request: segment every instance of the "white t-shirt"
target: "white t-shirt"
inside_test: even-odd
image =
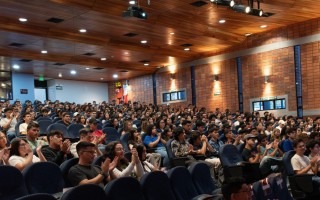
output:
[[[27,123],[23,123],[19,125],[19,133],[24,132],[26,132],[22,134],[25,134],[27,133],[27,131],[28,124]]]
[[[300,156],[296,154],[291,158],[291,164],[293,168],[293,170],[300,170],[306,167],[310,164],[310,159],[306,156]],[[311,169],[306,173],[310,174],[313,174],[313,171]]]
[[[14,117],[11,122],[10,124],[10,128],[9,126],[8,131],[13,132],[15,131],[15,126],[17,123],[17,121],[15,117]],[[11,119],[9,119],[5,117],[6,118],[2,118],[0,122],[0,124],[2,127],[6,125],[10,120]]]
[[[25,158],[24,158],[20,156],[18,156],[14,155],[10,157],[8,162],[10,162],[8,163],[12,166],[16,166],[16,165],[25,161]],[[33,156],[32,163],[40,162],[40,159],[34,155]]]

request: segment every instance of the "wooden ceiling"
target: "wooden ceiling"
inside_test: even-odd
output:
[[[123,11],[127,9],[129,5],[128,0],[0,0],[0,70],[11,70],[13,65],[20,65],[18,72],[34,74],[35,78],[43,75],[46,79],[57,78],[60,72],[63,79],[98,81],[113,81],[112,74],[118,74],[120,80],[153,73],[161,67],[179,64],[216,54],[221,51],[243,42],[246,38],[245,33],[255,34],[314,18],[320,17],[320,13],[317,9],[320,5],[320,0],[260,0],[260,6],[263,10],[275,14],[269,17],[258,17],[236,12],[227,7],[214,5],[208,0],[201,0],[206,4],[199,7],[191,5],[195,0],[139,0],[139,5],[148,15],[148,19],[128,18],[122,17]],[[60,23],[46,21],[51,18],[63,19]],[[191,44],[190,51],[184,51],[184,44]],[[77,70],[77,75],[71,75],[69,70]],[[19,22],[20,17],[26,18],[28,22]],[[86,33],[79,33],[80,28],[87,29]],[[265,30],[259,27],[264,24],[269,25]],[[138,34],[132,37],[124,36],[129,33]],[[219,23],[220,18],[227,21],[223,24]],[[140,40],[147,40],[147,44],[141,44]],[[48,54],[41,54],[41,50],[47,50]],[[143,64],[148,61],[149,67]],[[106,62],[100,59],[107,58]],[[253,6],[257,6],[256,0]],[[94,55],[84,55],[89,53]]]

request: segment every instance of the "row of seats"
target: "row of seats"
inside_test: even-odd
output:
[[[184,167],[177,167],[169,170],[167,174],[161,171],[157,171],[146,174],[141,178],[140,182],[132,177],[123,177],[112,181],[107,184],[104,190],[98,186],[92,185],[84,185],[75,187],[67,191],[61,196],[64,186],[65,186],[59,166],[53,163],[47,162],[42,162],[33,164],[25,169],[22,173],[12,166],[0,166],[0,200],[8,200],[20,198],[23,199],[34,199],[38,196],[43,199],[50,199],[48,195],[45,195],[49,198],[44,197],[40,194],[49,194],[56,197],[60,195],[62,200],[67,199],[95,199],[126,200],[130,199],[137,200],[143,199],[162,200],[186,200],[196,198],[210,197],[220,199],[222,195],[214,184],[211,178],[209,169],[206,164],[200,163],[194,164],[188,169]]]

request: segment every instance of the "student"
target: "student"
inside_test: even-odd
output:
[[[245,183],[244,179],[239,177],[240,178],[232,178],[227,181],[228,182],[223,183],[222,187],[221,188],[223,196],[225,200],[251,200],[252,198],[252,190],[250,186]]]

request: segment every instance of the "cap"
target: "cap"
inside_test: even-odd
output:
[[[91,118],[88,123],[90,124],[94,124],[98,123],[98,122],[95,118]]]
[[[279,120],[278,124],[280,125],[281,124],[285,125],[286,124],[284,120]]]
[[[250,138],[257,138],[257,135],[252,134],[248,134],[244,136],[244,140],[246,140]]]
[[[80,112],[76,112],[72,115],[75,117],[80,114],[78,113]]]

